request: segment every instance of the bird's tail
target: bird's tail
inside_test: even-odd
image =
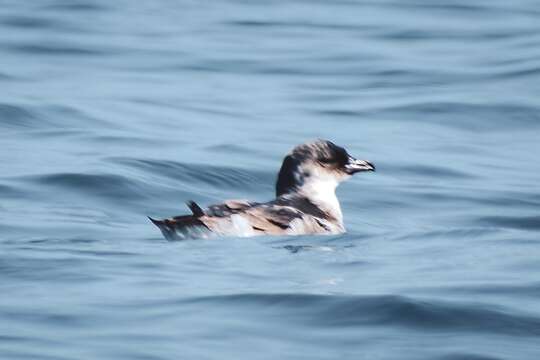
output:
[[[182,240],[188,238],[197,238],[206,237],[207,232],[206,230],[208,229],[204,223],[196,217],[191,215],[187,215],[185,216],[180,216],[169,219],[160,220],[149,217],[149,220],[159,228],[163,235],[168,240]]]
[[[162,220],[160,220],[154,219],[148,216],[148,219],[154,224],[159,227],[164,223]]]
[[[176,233],[173,228],[172,228],[167,224],[165,220],[160,220],[154,219],[148,216],[148,219],[155,225],[159,228],[165,238],[169,240],[173,240],[177,237]]]

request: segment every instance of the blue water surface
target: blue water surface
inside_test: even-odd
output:
[[[540,4],[532,0],[385,0],[377,1],[231,0],[209,1],[2,0],[0,6],[0,359],[331,359],[539,360],[540,356]],[[265,201],[273,197],[275,176],[284,154],[297,144],[319,137],[327,138],[377,165],[378,172],[358,175],[338,189],[348,233],[338,236],[236,238],[167,242],[145,216],[163,217],[188,212],[183,203],[191,198],[205,206],[231,197]]]

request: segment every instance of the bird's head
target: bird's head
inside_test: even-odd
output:
[[[375,171],[375,166],[368,161],[356,159],[348,154],[345,149],[327,140],[317,139],[319,140],[296,146],[284,159],[278,177],[276,185],[276,196],[280,196],[288,193],[301,191],[303,189],[331,188],[333,190],[341,182],[347,179],[354,174],[363,171]]]

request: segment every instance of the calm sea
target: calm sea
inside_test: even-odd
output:
[[[459,360],[540,359],[540,5],[538,1],[398,0],[365,1],[241,0],[202,1],[0,0],[0,359],[364,359]],[[338,189],[348,233],[340,236],[264,237],[167,242],[145,216],[161,217],[186,213],[185,201],[192,199],[205,206],[227,198],[270,200],[281,159],[294,145],[319,137],[329,139],[377,165],[378,172],[358,175]]]

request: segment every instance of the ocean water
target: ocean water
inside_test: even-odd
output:
[[[417,359],[456,360],[540,359],[540,6],[537,1],[395,0],[370,1],[238,0],[203,1],[2,0],[0,6],[0,359]],[[205,206],[231,197],[262,201],[272,199],[276,174],[284,154],[297,144],[319,137],[329,139],[377,165],[377,173],[359,174],[338,189],[348,233],[338,236],[233,238],[168,242],[147,219],[187,213],[184,201],[192,199]]]

